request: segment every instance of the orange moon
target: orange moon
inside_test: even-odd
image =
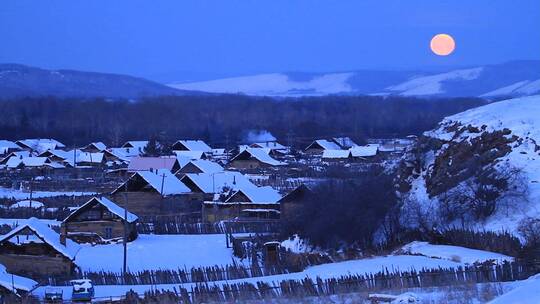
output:
[[[449,35],[447,34],[437,34],[432,38],[430,43],[430,47],[433,53],[440,56],[446,56],[451,54],[455,49],[455,42],[453,38]]]

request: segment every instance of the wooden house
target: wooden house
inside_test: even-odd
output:
[[[5,156],[12,152],[20,151],[22,148],[14,142],[7,140],[0,140],[0,156]]]
[[[65,149],[66,147],[64,144],[54,139],[26,139],[20,140],[14,142],[24,150],[37,153],[41,153],[47,150]]]
[[[311,154],[321,154],[326,150],[339,150],[342,148],[334,142],[323,139],[319,139],[314,141],[304,149],[304,152]]]
[[[35,218],[31,218],[25,223],[14,229],[0,238],[0,264],[4,265],[8,272],[16,274],[41,276],[64,275],[70,274],[75,270],[76,266],[74,262],[79,246],[71,240],[64,238],[53,230]]]
[[[190,173],[204,173],[211,174],[224,171],[223,167],[217,163],[207,160],[200,159],[196,160],[191,160],[175,173],[178,177],[182,177],[184,175]]]
[[[279,219],[280,213],[280,206],[278,202],[281,197],[277,191],[270,187],[246,187],[231,192],[229,196],[225,196],[219,201],[204,201],[202,208],[202,212],[203,220],[209,222],[217,222],[225,220],[275,220]]]
[[[39,284],[35,281],[28,278],[12,274],[7,272],[6,268],[2,265],[0,265],[0,303],[12,303],[13,298],[18,304],[21,297],[26,295]]]
[[[210,153],[212,152],[212,148],[203,141],[201,140],[179,140],[172,145],[172,150],[175,151],[198,151],[206,153]]]
[[[294,218],[298,213],[298,211],[301,206],[313,193],[311,189],[305,185],[301,184],[293,190],[284,196],[279,200],[281,215],[281,220],[288,220]]]
[[[134,173],[128,180],[111,193],[113,199],[120,207],[126,207],[132,212],[140,216],[166,214],[185,209],[190,207],[189,203],[193,200],[193,194],[189,188],[185,185],[173,174],[168,170],[155,170],[151,171],[142,171]]]
[[[350,150],[324,150],[321,159],[326,162],[349,162],[353,160],[353,158]]]
[[[107,149],[106,145],[102,142],[93,142],[81,148],[80,150],[84,152],[88,152],[93,153],[102,152],[106,150]]]
[[[61,226],[61,232],[69,238],[79,242],[85,242],[89,240],[106,240],[122,238],[124,235],[124,229],[127,228],[127,233],[128,241],[132,241],[137,238],[137,232],[136,228],[138,217],[128,211],[126,218],[125,210],[110,200],[104,197],[94,197],[81,206],[64,219]]]
[[[269,154],[270,150],[266,149],[258,148],[250,148],[248,147],[239,153],[231,159],[230,166],[237,169],[254,169],[264,167],[281,166],[286,164],[273,158]]]

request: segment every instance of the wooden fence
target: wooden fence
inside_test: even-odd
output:
[[[177,303],[197,303],[245,301],[249,300],[264,301],[282,297],[293,298],[315,297],[358,292],[370,292],[384,290],[433,287],[444,286],[522,280],[540,271],[538,264],[528,265],[507,262],[499,265],[489,265],[448,268],[414,270],[402,272],[398,271],[391,272],[387,270],[372,274],[362,275],[350,275],[327,279],[318,277],[314,279],[308,278],[300,280],[287,280],[276,283],[272,283],[261,281],[253,284],[244,282],[232,284],[225,283],[221,284],[204,283],[198,284],[189,290],[180,286],[172,291],[163,292],[159,290],[145,293],[142,301],[155,299],[166,298]],[[133,293],[126,294],[126,298],[135,299]]]

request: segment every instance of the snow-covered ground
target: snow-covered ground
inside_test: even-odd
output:
[[[135,241],[128,243],[128,269],[133,272],[144,270],[189,268],[201,266],[228,265],[233,262],[232,249],[226,247],[225,234],[191,235],[149,235],[141,234]],[[118,244],[93,246],[89,245],[81,245],[81,249],[76,256],[76,264],[83,270],[121,272],[123,261],[123,244]]]
[[[515,288],[490,302],[488,304],[536,304],[540,303],[540,274],[536,274],[538,275],[533,276],[528,279],[514,284]]]
[[[459,262],[466,264],[473,264],[476,262],[482,262],[490,260],[494,260],[498,262],[513,261],[512,257],[497,253],[486,251],[467,248],[457,246],[443,245],[434,245],[427,242],[421,242],[415,241],[403,246],[399,251],[414,254],[419,254],[428,257],[437,258]]]
[[[441,259],[436,259],[420,256],[399,255],[397,256],[390,256],[378,257],[327,264],[310,267],[302,272],[270,276],[226,281],[218,281],[209,283],[218,285],[244,282],[255,283],[259,281],[263,281],[269,283],[277,283],[284,280],[301,280],[307,277],[314,279],[318,277],[325,279],[337,277],[352,274],[364,274],[373,273],[385,270],[391,271],[396,270],[404,271],[414,269],[421,269],[448,268],[461,266],[464,264]],[[185,284],[137,285],[99,285],[95,286],[95,296],[100,297],[121,296],[131,289],[141,294],[149,290],[171,290],[180,286],[189,289],[196,285],[192,283]],[[192,257],[196,256],[204,262],[205,257],[209,259],[214,257],[204,256],[205,252],[212,251],[206,248],[204,251],[193,249],[187,249],[193,252],[188,255]],[[145,256],[141,263],[152,263],[153,258],[152,255],[160,255],[159,251],[172,252],[167,248],[163,248],[157,251],[154,247],[153,253],[145,252],[151,256]],[[35,289],[34,294],[42,298],[48,285]],[[71,295],[71,286],[60,287],[64,290],[64,295]],[[181,252],[179,254],[180,258],[185,254]],[[172,264],[170,267],[165,268],[175,268]],[[106,259],[103,264],[107,263]],[[223,256],[217,259],[224,258]]]
[[[60,196],[78,196],[91,195],[96,193],[90,192],[59,192],[39,191],[35,191],[31,194],[33,198],[51,197]],[[0,187],[0,198],[5,198],[19,200],[25,200],[30,198],[30,193],[26,192],[16,189],[12,189],[4,188]]]

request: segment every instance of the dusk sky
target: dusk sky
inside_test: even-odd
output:
[[[159,81],[196,80],[261,73],[290,71],[313,72],[347,71],[361,69],[429,69],[452,66],[460,67],[525,59],[540,59],[540,4],[538,0],[410,1],[293,1],[289,0],[255,1],[40,1],[4,0],[0,4],[0,63],[18,63],[46,68],[60,68],[129,74]],[[456,51],[447,57],[437,56],[429,50],[430,37],[439,33],[449,33],[456,42]]]

